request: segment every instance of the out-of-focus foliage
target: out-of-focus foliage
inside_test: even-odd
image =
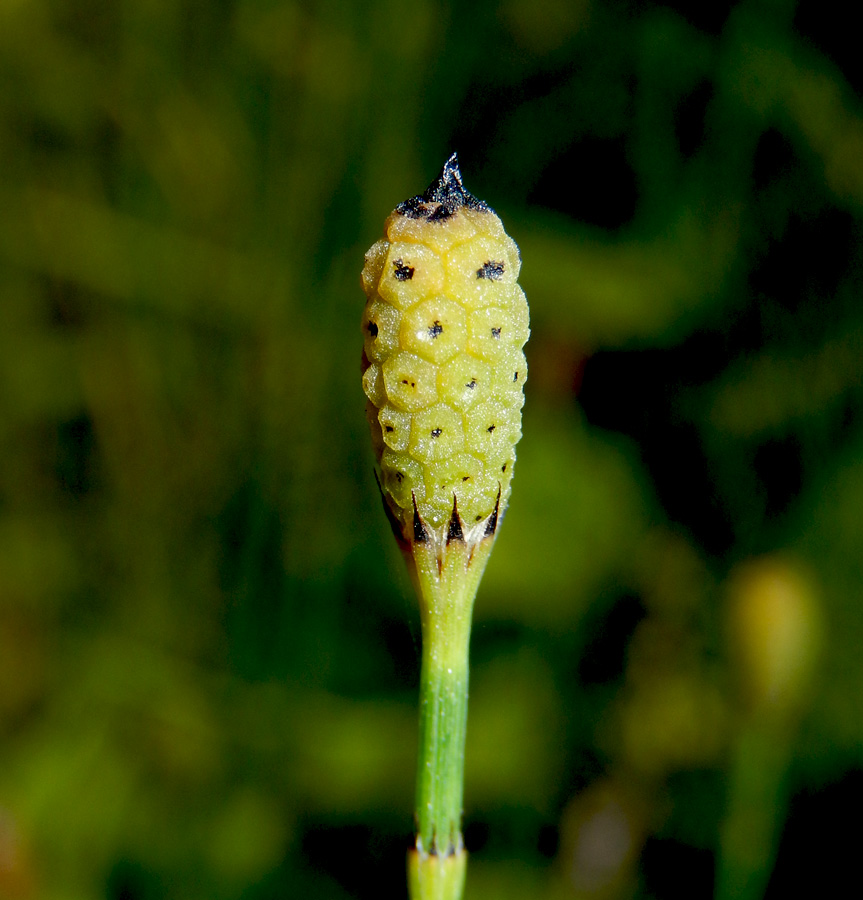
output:
[[[469,898],[671,898],[785,896],[790,885],[822,896],[835,876],[861,881],[843,823],[863,800],[863,423],[863,108],[856,27],[814,0],[501,2],[213,0],[0,0],[0,897],[27,900],[403,897],[413,789],[418,658],[416,612],[376,494],[359,380],[362,255],[395,203],[421,190],[455,148],[470,190],[496,207],[520,246],[533,326],[527,408],[511,507],[478,600],[466,780]]]

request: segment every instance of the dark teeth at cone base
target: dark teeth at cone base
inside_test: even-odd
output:
[[[415,497],[413,503],[413,538],[416,543],[423,543],[429,541],[429,533],[418,510]]]
[[[499,520],[500,500],[500,490],[493,512],[489,518],[484,531],[484,536],[487,537],[493,536],[496,532]]]
[[[448,544],[455,540],[464,541],[464,532],[457,508],[457,498],[454,497],[453,510],[448,526],[447,543]]]

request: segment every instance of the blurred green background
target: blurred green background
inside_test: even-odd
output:
[[[858,810],[863,798],[863,253],[863,86],[853,14],[809,0],[456,2],[373,0],[0,0],[0,898],[76,900],[405,897],[404,855],[412,830],[419,635],[416,608],[377,496],[359,381],[362,258],[395,203],[422,190],[456,149],[468,188],[495,207],[521,248],[532,322],[524,429],[510,510],[477,602],[464,816],[471,861],[467,898],[784,898],[792,887],[821,896],[843,875],[860,891]]]

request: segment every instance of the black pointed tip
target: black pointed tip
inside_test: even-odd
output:
[[[422,196],[426,202],[440,203],[451,214],[462,206],[472,209],[488,210],[488,206],[465,190],[458,161],[457,152],[453,152],[444,164],[436,179],[430,184]]]
[[[465,190],[456,151],[446,161],[437,177],[433,180],[424,193],[405,201],[397,207],[397,211],[412,218],[426,218],[432,221],[442,221],[452,216],[462,207],[482,211],[492,211],[488,205]]]
[[[456,152],[453,152],[442,168],[436,180],[430,185],[428,191],[436,188],[440,191],[450,191],[455,190],[464,192],[463,183]]]
[[[454,494],[454,500],[452,512],[448,527],[447,540],[447,545],[456,540],[464,541],[464,534],[461,520],[457,508],[457,499]]]

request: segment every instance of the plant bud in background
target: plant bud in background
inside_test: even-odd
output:
[[[812,583],[795,562],[778,557],[768,557],[742,565],[731,578],[728,620],[732,651],[735,656],[743,692],[750,711],[784,716],[793,715],[805,702],[820,650],[822,634],[822,620]]]

